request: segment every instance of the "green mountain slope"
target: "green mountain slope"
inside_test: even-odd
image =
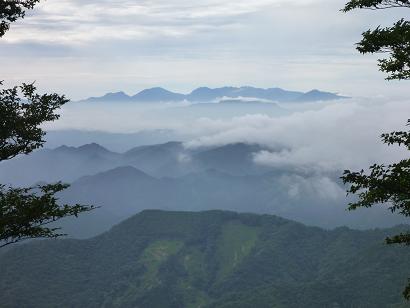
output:
[[[383,243],[384,238],[399,231],[405,227],[386,230],[358,231],[341,228],[331,231],[309,227],[273,216],[244,214],[216,211],[199,213],[179,212],[146,211],[127,220],[101,236],[88,240],[65,240],[39,241],[16,247],[0,254],[0,307],[235,307],[407,307],[401,297],[401,291],[407,280],[410,249],[403,247],[386,247]]]

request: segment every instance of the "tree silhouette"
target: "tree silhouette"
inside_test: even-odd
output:
[[[20,18],[24,18],[26,9],[33,9],[34,7],[41,0],[21,0],[17,1],[5,0],[0,0],[0,38],[10,29],[10,24],[16,21]]]
[[[369,208],[375,205],[387,206],[392,213],[396,212],[410,218],[410,159],[405,159],[387,166],[378,164],[371,166],[367,175],[363,169],[359,172],[345,171],[342,177],[344,183],[349,185],[348,194],[354,194],[358,197],[357,201],[349,204],[349,210],[354,210],[358,208]],[[363,33],[363,38],[356,48],[362,53],[389,53],[389,58],[379,60],[380,70],[388,74],[387,79],[410,80],[410,22],[400,18],[392,27],[383,28],[379,26],[374,30],[369,30]],[[354,9],[371,9],[410,8],[410,0],[353,0],[347,3],[343,11],[347,12]],[[385,134],[381,136],[383,142],[388,145],[404,146],[410,151],[410,131],[400,131]],[[410,245],[410,233],[403,233],[386,239],[387,244],[401,244]],[[406,299],[410,301],[410,283],[405,289],[403,294]],[[410,119],[407,124],[410,125]]]
[[[364,54],[369,53],[383,53],[390,54],[388,58],[378,60],[379,64],[380,70],[388,74],[387,79],[389,80],[398,79],[396,80],[410,79],[410,22],[402,18],[390,27],[382,27],[380,26],[373,30],[369,30],[363,33],[363,38],[357,45],[358,51]],[[392,8],[410,8],[410,0],[353,0],[347,3],[343,11],[347,12],[357,8],[362,9],[367,9],[380,10]]]

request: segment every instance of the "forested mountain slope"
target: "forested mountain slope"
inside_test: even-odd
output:
[[[199,213],[179,212],[145,211],[118,225],[108,232],[89,240],[54,240],[34,242],[14,248],[0,255],[1,307],[201,307],[405,307],[401,294],[402,288],[407,280],[406,268],[410,260],[410,250],[404,247],[384,247],[383,238],[406,228],[402,227],[387,230],[357,231],[341,228],[330,231],[310,227],[274,216],[212,211]]]

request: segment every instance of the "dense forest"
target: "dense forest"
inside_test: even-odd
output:
[[[274,216],[215,211],[198,213],[178,212],[166,212],[150,210],[141,213],[116,226],[108,232],[89,240],[48,240],[31,242],[2,252],[0,256],[0,283],[2,307],[313,307],[406,307],[400,288],[407,280],[407,274],[402,269],[410,262],[410,251],[404,247],[385,248],[383,238],[403,230],[404,226],[385,230],[355,231],[344,227],[329,231],[310,227]]]

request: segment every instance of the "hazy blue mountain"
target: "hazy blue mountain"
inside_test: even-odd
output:
[[[62,146],[52,150],[44,149],[36,151],[30,155],[23,155],[11,160],[0,163],[0,182],[10,184],[21,186],[29,186],[39,182],[53,182],[60,181],[71,182],[82,176],[93,174],[122,165],[120,161],[121,155],[110,151],[94,143],[78,147],[72,147]]]
[[[172,92],[165,89],[158,87],[153,88],[144,90],[133,96],[132,97],[132,101],[149,102],[160,102],[177,101],[181,101],[185,99],[185,95]]]
[[[78,147],[85,144],[97,143],[115,152],[124,152],[133,147],[145,145],[153,145],[167,142],[171,140],[184,140],[184,136],[174,131],[162,129],[154,130],[150,130],[133,133],[113,133],[101,131],[62,130],[48,131],[45,138],[47,142],[45,146],[50,149],[64,145],[68,145]]]
[[[305,102],[324,101],[347,98],[347,97],[340,96],[334,93],[325,92],[321,92],[321,91],[315,89],[303,94],[295,99],[296,101]]]
[[[244,97],[252,98],[263,99],[274,101],[291,101],[296,99],[304,94],[303,92],[288,91],[278,88],[263,89],[259,88],[251,87],[227,87],[211,89],[204,87],[195,90],[190,94],[188,96],[188,100],[193,101],[210,101],[215,100],[222,97],[239,98]]]
[[[308,224],[329,228],[346,225],[357,228],[364,229],[374,227],[391,226],[406,221],[402,217],[391,215],[381,208],[370,209],[365,212],[346,212],[347,201],[343,193],[340,199],[318,197],[318,192],[312,188],[317,184],[315,178],[307,176],[303,177],[290,174],[285,171],[279,171],[261,175],[235,176],[219,170],[213,169],[191,173],[177,178],[155,178],[131,166],[117,168],[91,176],[86,176],[72,183],[71,187],[60,194],[61,202],[91,204],[102,207],[90,213],[82,215],[78,218],[69,218],[63,223],[64,231],[74,237],[87,238],[108,230],[112,226],[124,219],[145,209],[196,211],[215,209],[266,214],[273,214]],[[295,198],[290,195],[290,188],[298,187],[300,197]],[[323,187],[323,192],[328,188]]]
[[[54,150],[55,152],[60,153],[75,155],[79,155],[80,156],[85,155],[90,157],[93,158],[97,156],[108,158],[115,158],[117,155],[117,153],[112,152],[103,147],[96,143],[89,143],[91,144],[86,144],[78,147],[60,146]]]
[[[185,150],[182,143],[173,141],[174,142],[168,142],[163,144],[151,145],[139,146],[131,149],[124,153],[124,156],[128,159],[151,158],[156,158],[158,155],[160,159],[165,159],[165,156],[171,156],[176,155],[181,152]]]
[[[266,89],[246,86],[244,87],[227,87],[215,88],[201,87],[194,90],[188,94],[182,94],[169,91],[163,88],[157,87],[144,90],[131,97],[122,92],[107,94],[99,98],[89,98],[84,102],[107,102],[111,101],[126,102],[171,102],[187,100],[193,102],[209,102],[218,100],[224,97],[232,98],[236,99],[241,98],[248,98],[268,100],[274,102],[299,102],[322,101],[334,100],[346,98],[333,93],[318,91],[320,90],[313,90],[307,93],[295,91],[289,91],[279,88],[270,88]]]
[[[160,87],[156,87],[154,88],[146,89],[132,96],[129,96],[123,92],[108,93],[101,97],[92,97],[82,101],[84,102],[165,102],[180,101],[185,99],[185,95],[172,92],[167,90]]]
[[[275,214],[307,224],[330,228],[345,225],[357,228],[383,227],[395,225],[406,220],[395,215],[389,215],[382,207],[364,211],[346,212],[348,200],[345,196],[345,189],[339,179],[340,173],[318,174],[284,168],[271,168],[254,164],[253,155],[264,148],[258,145],[240,143],[214,147],[205,147],[192,149],[186,148],[179,142],[169,142],[163,144],[135,147],[125,153],[114,153],[95,143],[77,147],[62,146],[52,150],[41,150],[27,156],[22,156],[0,164],[0,183],[10,183],[16,186],[29,186],[39,182],[51,182],[62,181],[70,183],[71,187],[61,194],[61,202],[91,204],[103,207],[77,219],[69,219],[64,223],[65,229],[69,234],[78,237],[88,237],[101,233],[122,220],[145,209],[153,209],[199,211],[213,209],[220,209],[244,212]]]
[[[213,89],[206,87],[201,87],[194,90],[187,96],[188,100],[193,101],[210,101],[226,96],[234,97],[238,97],[238,95],[232,96],[228,94],[230,94],[234,93],[237,88],[232,87],[228,87],[218,88]]]
[[[203,168],[200,169],[214,169],[223,171],[235,175],[240,175],[254,173],[263,173],[263,171],[267,172],[267,168],[256,165],[253,160],[253,155],[264,149],[264,148],[258,145],[250,145],[242,143],[238,143],[236,144],[231,144],[205,150],[199,152],[193,155],[193,159]]]
[[[109,232],[88,240],[55,240],[37,241],[19,246],[0,254],[0,284],[2,307],[148,307],[152,308],[185,307],[230,307],[234,308],[257,307],[315,308],[320,307],[350,307],[401,308],[408,307],[401,294],[408,277],[407,267],[410,261],[410,250],[404,246],[385,247],[384,238],[405,231],[405,227],[384,230],[356,231],[341,227],[332,231],[310,227],[274,216],[215,211],[199,213],[179,212],[145,211],[114,227]]]
[[[191,152],[185,149],[182,143],[178,142],[168,142],[168,143],[156,145],[136,147],[128,151],[123,154],[123,162],[142,170],[150,174],[160,177],[169,176],[173,177],[188,173],[194,170],[191,165],[183,162],[185,156],[189,157]]]
[[[220,162],[208,156],[212,154],[212,149],[205,148],[189,150],[184,148],[181,142],[169,142],[168,143],[136,147],[124,153],[118,153],[110,151],[99,145],[94,143],[77,147],[61,146],[53,150],[45,149],[37,151],[30,155],[18,157],[0,164],[0,182],[24,186],[28,186],[38,182],[53,182],[61,180],[71,182],[83,176],[91,175],[121,166],[133,166],[151,175],[159,177],[169,176],[173,177],[183,175],[195,171],[221,167],[225,171],[229,170],[236,174],[250,173],[256,170],[263,172],[267,168],[259,169],[252,163],[250,153],[256,151],[258,147],[243,144],[242,146],[236,145],[235,151],[229,150],[230,146],[222,147],[219,156]],[[198,155],[201,151],[205,151],[203,155]],[[232,155],[232,159],[227,158]]]
[[[131,101],[131,97],[121,91],[122,92],[108,93],[101,97],[92,97],[85,100],[87,102],[129,102]]]

